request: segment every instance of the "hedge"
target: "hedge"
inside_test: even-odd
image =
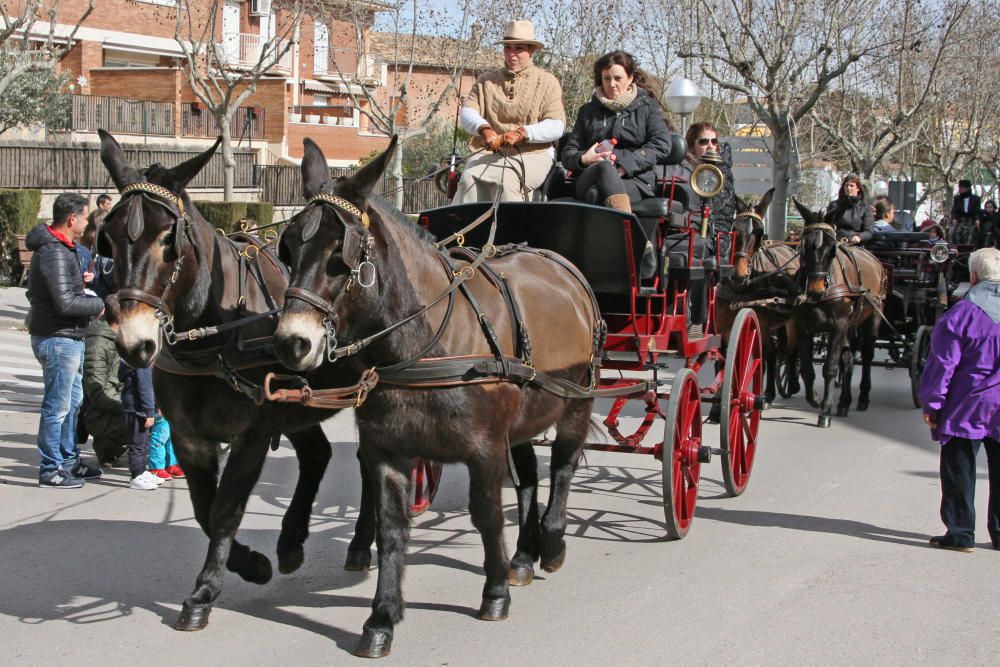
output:
[[[20,278],[21,268],[18,255],[16,235],[24,235],[37,223],[41,200],[41,191],[37,189],[0,189],[0,280],[13,283]]]
[[[270,224],[273,220],[274,207],[272,203],[268,202],[246,202],[247,217],[255,220],[258,227],[262,227],[265,225]]]
[[[247,202],[239,202],[194,201],[193,203],[205,219],[214,227],[229,233],[238,230],[238,220],[248,217]]]

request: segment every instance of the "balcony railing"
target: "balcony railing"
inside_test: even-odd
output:
[[[63,122],[52,125],[49,129],[56,130],[94,132],[99,128],[104,129],[116,134],[130,134],[156,136],[174,136],[174,107],[171,103],[106,96],[70,95],[67,113]]]
[[[370,54],[359,54],[356,49],[346,48],[332,48],[320,46],[315,49],[314,56],[314,75],[318,77],[337,78],[348,81],[371,82],[381,80],[381,70],[382,60],[377,56]]]
[[[266,60],[270,62],[274,60],[274,54],[281,52],[288,44],[287,40],[275,40],[271,41],[259,34],[243,33],[232,33],[223,35],[222,41],[219,45],[218,56],[225,66],[238,69],[246,69],[255,67],[261,59],[262,49],[268,48]],[[288,49],[268,70],[279,70],[290,72],[292,68],[292,49]]]
[[[181,103],[182,136],[203,137],[214,137],[220,134],[214,114],[197,103]],[[235,139],[247,138],[252,139],[265,139],[265,109],[246,107],[241,107],[233,114],[230,125],[230,136]]]
[[[293,106],[288,108],[290,122],[347,126],[352,127],[356,126],[353,109],[350,105],[307,105],[305,106]]]

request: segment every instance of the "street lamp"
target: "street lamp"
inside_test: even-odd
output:
[[[873,184],[873,188],[875,196],[887,196],[889,193],[889,186],[887,182],[883,180],[878,180]]]
[[[687,127],[687,118],[697,109],[700,104],[702,96],[695,82],[686,78],[679,78],[671,82],[664,95],[664,101],[668,110],[679,115],[681,119],[681,135],[685,134]]]

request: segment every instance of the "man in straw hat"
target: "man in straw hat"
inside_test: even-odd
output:
[[[508,22],[502,42],[505,66],[481,75],[464,101],[460,116],[461,126],[472,135],[471,149],[483,151],[469,159],[457,188],[454,202],[493,201],[499,193],[500,201],[529,201],[534,190],[541,186],[555,159],[554,145],[564,133],[565,115],[560,84],[553,75],[533,65],[533,53],[544,46],[535,36],[533,24],[525,19]]]

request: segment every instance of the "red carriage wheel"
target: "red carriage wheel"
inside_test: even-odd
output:
[[[664,511],[669,538],[679,539],[685,536],[693,520],[700,476],[699,450],[701,445],[702,426],[700,393],[695,375],[691,370],[684,368],[675,376],[667,403],[665,417],[666,421],[662,453]]]
[[[443,464],[418,458],[415,462],[411,475],[411,489],[410,494],[411,504],[409,510],[410,518],[418,516],[425,512],[436,495],[442,474]]]
[[[756,453],[762,396],[763,367],[761,333],[756,315],[752,310],[744,308],[739,311],[733,325],[726,352],[723,383],[720,395],[721,411],[721,441],[723,476],[724,485],[728,494],[733,497],[742,494],[748,484]]]

